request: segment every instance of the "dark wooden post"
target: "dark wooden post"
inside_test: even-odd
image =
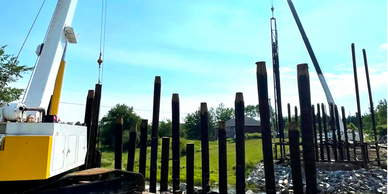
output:
[[[322,112],[323,123],[325,138],[325,143],[327,154],[327,160],[330,161],[331,161],[330,147],[329,144],[328,140],[327,123],[327,119],[326,121],[327,115],[325,109],[325,107],[323,103],[321,104]]]
[[[355,132],[355,129],[353,129],[352,131],[353,145],[354,150],[353,148],[353,150],[354,160],[357,161],[357,151],[356,153],[357,148],[357,144]],[[358,122],[356,122],[356,125],[358,129]],[[357,114],[358,114],[357,111],[355,114],[357,119]]]
[[[298,123],[298,110],[297,106],[294,107],[295,115],[295,122]]]
[[[291,120],[291,116],[292,118],[291,112],[290,103],[287,104],[288,112],[288,121],[290,124]]]
[[[100,84],[96,84],[95,87],[95,92],[92,106],[91,125],[90,136],[89,147],[88,152],[90,152],[87,165],[87,169],[99,167],[101,166],[101,153],[98,148],[98,135],[99,137],[98,126],[99,115],[102,85]]]
[[[338,161],[337,150],[337,140],[336,135],[335,122],[334,107],[332,103],[329,103],[330,117],[330,126],[332,133],[332,148],[335,160],[336,161]]]
[[[140,136],[140,146],[139,163],[139,173],[141,173],[145,178],[146,166],[147,146],[147,137],[148,121],[147,119],[143,119],[140,126],[141,133]]]
[[[321,122],[320,107],[319,102],[317,105],[317,114],[318,124],[319,132],[320,148],[320,158],[322,162],[324,159],[324,154],[323,139],[323,135]]]
[[[201,127],[201,143],[202,163],[202,189],[203,193],[207,193],[210,191],[210,187],[209,160],[209,126],[208,113],[207,104],[205,103],[201,103],[200,121]]]
[[[186,155],[186,184],[187,184],[186,188],[187,194],[194,194],[194,144],[192,143],[187,143],[186,146]]]
[[[91,152],[88,150],[91,148],[90,145],[91,124],[92,107],[94,96],[94,90],[89,90],[88,93],[86,101],[85,114],[84,120],[84,124],[87,128],[87,152],[85,158],[85,164],[79,167],[80,170],[86,170],[87,168],[88,160],[93,156],[90,156]]]
[[[374,113],[374,108],[372,96],[370,81],[369,76],[368,65],[367,61],[367,57],[365,49],[363,49],[363,56],[365,69],[367,82],[369,98],[370,106],[371,117],[372,121],[372,125],[374,134],[374,138],[376,150],[376,157],[378,165],[379,167],[380,165],[380,158],[378,140],[377,138],[376,125]]]
[[[86,103],[85,115],[84,120],[84,125],[88,126],[87,127],[87,136],[88,142],[90,138],[89,138],[91,131],[89,130],[91,130],[90,126],[91,128],[92,109],[93,102],[94,96],[94,90],[89,90],[88,93]]]
[[[261,124],[262,132],[262,138],[263,154],[265,175],[266,191],[268,193],[276,193],[274,169],[272,150],[271,130],[270,123],[270,119],[268,99],[268,86],[267,77],[266,66],[265,62],[257,62],[257,73],[256,71],[257,79],[257,83],[259,103],[259,108]],[[235,193],[245,193],[245,191],[237,192]],[[245,150],[243,149],[235,149],[238,150]],[[245,177],[244,180],[245,182]]]
[[[314,105],[311,106],[312,112],[312,116],[313,132],[314,143],[315,153],[315,160],[318,161],[319,161],[318,143],[316,129],[316,119]]]
[[[128,156],[127,165],[127,171],[131,171],[133,172],[134,167],[134,163],[136,147],[136,132],[137,126],[136,124],[132,124],[130,129],[129,138]]]
[[[293,121],[289,123],[289,136],[291,164],[291,166],[293,185],[294,193],[297,194],[303,194],[303,184],[302,179],[301,164],[300,159],[299,140],[299,133],[297,125],[297,123]]]
[[[162,149],[161,160],[161,164],[160,183],[160,191],[168,191],[168,180],[169,158],[169,154],[170,138],[168,137],[163,137],[162,140]]]
[[[341,121],[340,121],[339,117],[338,108],[336,104],[334,107],[335,111],[336,123],[338,138],[338,142],[339,156],[339,160],[343,161],[344,160],[343,147],[341,136],[340,122],[343,122]],[[345,132],[346,126],[345,124],[344,129],[344,134]]]
[[[305,168],[306,184],[306,193],[317,193],[317,189],[316,168],[314,158],[315,154],[314,153],[314,147],[312,127],[311,101],[310,90],[309,76],[308,69],[308,64],[299,64],[297,67],[298,83],[299,97],[299,101],[301,109],[301,125],[302,137],[303,155],[303,159]]]
[[[350,161],[350,157],[349,144],[348,137],[346,121],[345,113],[345,109],[342,105],[341,109],[342,115],[342,120],[345,131],[344,130],[345,142],[346,155],[347,161]]]
[[[218,132],[219,136],[218,143],[219,154],[218,152],[219,160],[219,193],[222,194],[227,194],[227,155],[226,136],[226,130],[225,121],[222,121],[218,123]]]
[[[152,193],[156,193],[156,180],[157,172],[158,142],[158,138],[159,118],[160,106],[161,86],[161,80],[160,76],[155,76],[154,89],[153,110],[152,128],[151,145],[150,167],[150,190],[148,190]]]
[[[245,136],[244,129],[245,125],[244,108],[244,104],[243,95],[240,91],[239,93],[236,93],[235,102],[235,123],[236,145],[236,193],[245,193]],[[268,98],[267,100],[267,105],[268,103]],[[272,150],[269,151],[272,153]]]
[[[122,168],[122,160],[123,146],[122,142],[123,126],[123,117],[119,115],[116,116],[115,125],[115,153],[114,151],[115,159],[115,169],[117,169],[121,170]]]
[[[175,193],[179,193],[180,191],[180,145],[179,141],[180,141],[179,137],[180,131],[180,122],[179,101],[179,95],[175,93],[175,94],[172,95],[172,154],[173,162],[172,167],[173,167],[172,171],[173,175],[173,192]]]
[[[363,163],[366,164],[366,151],[364,143],[363,132],[362,124],[361,113],[360,101],[358,84],[357,73],[356,59],[355,52],[355,46],[353,42],[351,45],[352,55],[353,67],[355,84],[356,96],[357,108],[357,112],[359,113],[357,118],[358,118],[359,133],[360,139],[361,150]]]

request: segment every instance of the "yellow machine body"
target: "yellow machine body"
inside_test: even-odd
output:
[[[87,145],[87,131],[85,126],[78,126],[54,123],[0,123],[0,173],[0,181],[40,180],[49,178],[70,170],[75,168],[84,164],[85,160]]]
[[[4,142],[3,149],[4,150],[0,150],[0,160],[1,158],[0,166],[0,181],[23,180],[32,180],[45,179],[49,177],[50,165],[52,146],[52,136],[6,136],[3,141]]]

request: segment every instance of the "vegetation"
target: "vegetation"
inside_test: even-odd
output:
[[[379,138],[385,135],[387,135],[387,103],[386,99],[381,99],[378,103],[374,110],[377,138]],[[372,119],[370,111],[367,112],[369,113],[366,113],[361,116],[362,120],[363,132],[367,135],[367,139],[372,140],[374,139],[374,135]],[[349,115],[346,120],[347,122],[347,128],[350,129],[357,131],[359,130],[358,123],[358,118],[354,115]]]
[[[115,119],[117,115],[121,115],[123,118],[123,140],[124,148],[127,148],[129,137],[129,131],[132,124],[137,124],[138,128],[138,133],[140,136],[140,128],[141,118],[134,112],[133,107],[130,107],[124,104],[118,104],[110,110],[108,112],[105,116],[101,119],[99,127],[100,127],[100,143],[104,146],[110,148],[114,147],[114,143],[115,131],[114,133],[115,125]],[[141,138],[136,138],[139,139]]]
[[[134,112],[133,108],[124,104],[118,104],[110,110],[100,121],[100,142],[102,146],[112,150],[114,143],[114,135],[115,119],[117,115],[122,115],[124,123],[123,128],[123,139],[124,147],[125,149],[129,139],[129,129],[132,124],[138,124],[138,137],[140,134],[140,130],[139,126],[142,119]],[[195,140],[200,140],[200,109],[198,108],[195,112],[187,114],[180,128],[180,137]],[[209,138],[213,139],[215,132],[217,123],[220,121],[225,121],[234,118],[234,108],[226,108],[224,104],[220,103],[215,110],[212,106],[209,110]],[[172,123],[170,119],[159,121],[159,128],[158,132],[159,137],[171,137]],[[259,115],[258,105],[247,105],[245,108],[245,116],[253,117],[257,119]],[[149,123],[148,130],[148,138],[149,140],[152,129],[152,123]],[[139,143],[139,137],[136,142]],[[273,114],[273,110],[271,107],[271,111]]]
[[[263,155],[261,147],[262,145],[261,139],[250,139],[245,141],[246,174],[247,175],[251,172],[258,163],[263,159]],[[218,141],[210,141],[209,144],[209,152],[210,174],[210,180],[212,184],[218,182]],[[235,143],[232,141],[227,141],[227,158],[228,180],[228,184],[235,184],[235,166],[236,162],[235,147]],[[195,176],[194,179],[195,185],[201,185],[201,148],[200,141],[196,140],[187,140],[187,143],[194,143],[195,154],[194,156],[195,160],[194,163],[195,167],[194,172]],[[111,151],[104,151],[102,154],[102,167],[109,168],[114,168],[114,153]],[[186,182],[186,156],[181,156],[180,161],[181,164],[180,169],[180,178],[182,182]],[[158,182],[160,180],[161,154],[161,147],[159,143],[158,151],[158,159],[157,166],[158,164],[157,178]],[[147,147],[146,179],[149,180],[149,176],[150,166],[149,162],[150,158],[150,152],[151,148]],[[136,149],[135,158],[135,164],[134,171],[138,172],[139,153],[139,149]],[[170,149],[169,177],[169,181],[171,181],[172,175],[172,153]],[[127,161],[127,153],[123,153],[123,169],[127,168],[126,167]],[[186,143],[180,143],[185,147]]]
[[[224,104],[220,103],[215,110],[212,106],[209,110],[209,135],[211,140],[213,138],[217,123],[220,121],[226,121],[234,118],[234,108],[226,108]],[[194,112],[186,115],[184,119],[183,129],[185,134],[188,139],[199,140],[200,138],[200,112],[199,108]],[[259,110],[258,105],[247,105],[244,110],[245,112],[245,116],[250,117],[257,119],[259,118]],[[273,110],[271,106],[271,111],[273,114]]]
[[[233,119],[234,117],[234,109],[232,108],[226,108],[224,104],[222,103],[220,103],[217,107],[215,111],[216,111],[216,117],[217,121],[226,121],[230,119]]]
[[[3,102],[7,103],[8,102],[14,101],[18,99],[24,91],[24,89],[15,88],[13,87],[9,87],[9,84],[18,81],[20,77],[21,79],[23,73],[27,73],[31,71],[34,67],[28,67],[24,65],[19,65],[19,62],[15,56],[7,54],[6,55],[4,49],[5,51],[6,46],[1,46],[0,49],[0,103]]]
[[[376,127],[377,137],[379,138],[385,135],[387,135],[387,103],[386,99],[383,99],[378,102],[378,105],[374,108]],[[373,128],[372,119],[370,111],[367,112],[369,113],[366,113],[361,116],[362,120],[363,132],[367,135],[368,139],[373,140],[374,135]],[[358,131],[358,118],[354,115],[348,115],[346,119],[347,129],[352,129],[356,131]],[[284,117],[283,119],[285,123],[285,132],[287,131],[288,125],[288,117]],[[301,123],[301,118],[302,117],[298,116],[298,122],[299,128]],[[330,115],[326,115],[327,119],[326,118],[327,122],[330,122]],[[294,116],[290,119],[293,121],[295,120],[295,116]],[[316,124],[317,126],[316,128],[318,133],[318,124]],[[326,110],[326,114],[328,114],[328,110]],[[330,127],[330,125],[327,126]]]
[[[184,123],[183,127],[186,133],[187,138],[190,139],[195,139],[199,140],[200,138],[201,133],[200,132],[200,108],[193,113],[189,114],[188,113],[184,119]],[[216,123],[214,114],[214,110],[215,109],[211,108],[209,110],[209,136],[212,137],[213,137],[215,128],[216,128]]]

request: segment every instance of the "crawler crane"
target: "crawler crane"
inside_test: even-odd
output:
[[[44,43],[38,46],[36,52],[39,58],[33,77],[24,101],[20,102],[11,102],[3,104],[0,108],[0,193],[105,193],[141,193],[144,189],[144,178],[141,174],[132,172],[95,168],[73,172],[75,168],[84,165],[88,147],[93,145],[88,145],[87,135],[87,127],[59,124],[57,117],[63,77],[65,66],[65,56],[67,44],[72,43],[77,43],[77,38],[71,25],[76,6],[78,0],[58,0],[52,19],[47,32],[47,37]]]

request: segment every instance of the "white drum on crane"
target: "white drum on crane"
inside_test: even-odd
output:
[[[2,106],[1,112],[3,119],[2,117],[2,121],[13,121],[11,122],[19,121],[25,118],[26,118],[26,112],[24,111],[22,111],[25,106],[23,103],[19,102],[9,102],[11,103],[7,103],[3,108]]]

